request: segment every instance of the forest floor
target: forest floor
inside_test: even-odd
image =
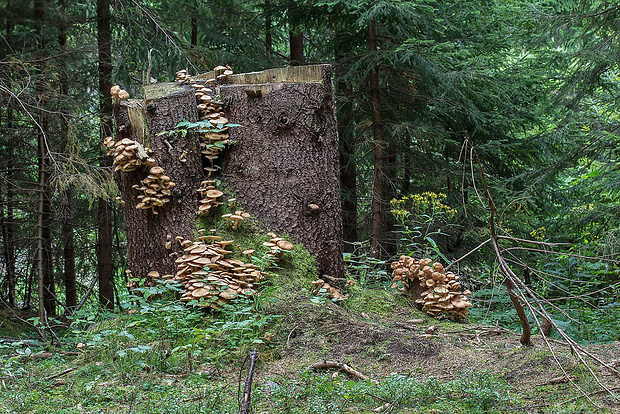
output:
[[[502,328],[435,320],[413,309],[383,290],[377,290],[344,308],[326,300],[315,303],[306,296],[275,304],[267,311],[281,316],[269,332],[269,342],[261,346],[261,356],[255,372],[252,395],[253,413],[327,413],[350,412],[457,413],[495,412],[560,413],[620,412],[620,403],[601,390],[583,367],[576,363],[564,345],[554,341],[555,358],[536,335],[532,347],[521,347],[518,334]],[[20,329],[20,321],[5,311],[0,319],[0,412],[15,413],[236,413],[239,378],[247,375],[247,363],[242,367],[243,357],[250,348],[220,356],[221,363],[202,363],[188,355],[188,360],[168,361],[171,345],[151,342],[141,350],[136,337],[140,324],[136,314],[117,317],[98,327],[98,334],[114,331],[128,337],[136,358],[130,358],[103,340],[79,351],[74,344],[63,347],[50,347],[33,340],[15,341],[6,337]],[[330,359],[348,364],[379,383],[364,381],[335,370],[308,371],[309,365]],[[620,367],[620,343],[589,346],[594,351]],[[591,365],[607,386],[618,391],[620,381],[603,368]],[[571,378],[598,406],[586,400],[566,378],[558,366],[556,357]],[[376,306],[366,306],[374,301]]]

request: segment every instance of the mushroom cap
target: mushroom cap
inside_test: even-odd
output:
[[[147,274],[147,277],[154,278],[159,278],[159,272],[155,271],[152,271]]]
[[[114,96],[118,94],[121,89],[119,85],[115,85],[111,87],[110,90],[111,95]]]
[[[284,250],[293,250],[294,248],[294,244],[289,241],[285,240],[281,240],[277,242],[277,247],[278,247]]]
[[[120,100],[130,99],[129,98],[130,96],[128,92],[124,90],[121,89],[118,93],[117,95]]]
[[[154,166],[149,170],[150,174],[157,175],[163,174],[164,173],[164,169],[163,168],[158,166]]]
[[[216,198],[221,197],[224,193],[218,190],[211,189],[206,192],[206,197],[212,198]]]

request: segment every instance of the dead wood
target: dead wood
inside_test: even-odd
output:
[[[77,370],[77,367],[72,367],[74,368],[69,368],[62,371],[58,373],[45,378],[46,381],[49,380],[57,378],[63,376],[76,370]]]
[[[239,414],[249,414],[251,411],[251,390],[254,371],[255,363],[257,362],[259,354],[256,349],[250,354],[250,366],[248,371],[248,375],[245,383],[244,388],[243,398],[240,404]]]
[[[369,380],[373,383],[377,383],[377,381],[371,379],[367,376],[355,369],[346,364],[340,362],[334,361],[324,360],[324,361],[313,364],[308,367],[308,369],[316,370],[319,369],[336,368],[342,371],[359,379],[364,380]]]

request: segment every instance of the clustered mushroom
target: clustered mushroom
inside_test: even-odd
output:
[[[145,149],[139,142],[124,137],[122,140],[115,142],[111,136],[109,136],[104,139],[104,145],[108,148],[107,155],[114,157],[113,163],[115,171],[123,171],[125,172],[137,170],[144,162],[148,165],[153,166],[157,163],[155,160],[147,155],[150,151],[149,147]]]
[[[399,280],[407,291],[413,290],[415,282],[426,289],[415,302],[425,312],[433,316],[443,315],[450,319],[457,320],[465,318],[471,305],[467,296],[471,294],[470,290],[461,291],[460,277],[451,272],[446,272],[441,263],[434,263],[428,258],[417,260],[408,256],[401,256],[398,261],[392,263],[390,268],[394,269],[392,274],[394,283],[392,287],[397,289]]]
[[[223,192],[216,189],[214,185],[216,181],[209,179],[201,182],[201,186],[197,191],[200,193],[201,197],[200,205],[198,209],[198,215],[208,215],[210,211],[219,206],[223,204],[223,203],[217,200],[223,196]]]
[[[232,229],[233,230],[237,230],[240,223],[251,217],[250,214],[241,210],[237,210],[233,213],[222,214],[222,218],[225,218],[227,222]]]
[[[230,240],[223,240],[214,234],[206,235],[202,232],[197,241],[186,240],[181,237],[176,238],[184,249],[184,254],[176,259],[178,270],[175,275],[163,275],[162,279],[183,283],[185,290],[181,297],[181,301],[187,302],[196,299],[204,299],[200,306],[218,309],[224,304],[239,296],[253,296],[255,292],[253,285],[264,278],[263,273],[258,270],[259,266],[229,257],[233,252],[227,249],[234,242]]]
[[[166,175],[164,175],[164,168],[155,165],[154,167],[150,168],[149,175],[140,182],[141,185],[135,185],[131,187],[143,193],[137,197],[141,200],[136,206],[136,209],[151,209],[154,214],[158,214],[156,208],[161,206],[170,201],[171,190],[176,184]]]
[[[121,100],[124,100],[129,99],[130,95],[129,94],[126,90],[121,89],[119,85],[115,85],[110,88],[110,93],[116,104],[119,104]]]
[[[322,279],[318,279],[311,282],[313,286],[312,290],[312,294],[317,295],[322,293],[326,293],[330,299],[335,301],[348,299],[348,294],[343,295],[340,290],[332,286],[328,283]]]
[[[271,258],[276,262],[282,259],[285,251],[290,251],[294,249],[294,245],[289,241],[281,237],[279,237],[274,233],[270,232],[266,234],[270,237],[270,242],[264,242],[262,246],[268,247],[270,250],[265,253],[266,256]]]

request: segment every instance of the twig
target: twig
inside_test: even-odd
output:
[[[45,378],[46,381],[60,377],[65,375],[76,370],[78,368],[76,367],[72,367],[74,368],[69,368],[62,371],[58,373]]]
[[[376,380],[372,380],[367,376],[346,364],[340,362],[334,361],[324,360],[324,361],[313,364],[308,367],[308,369],[316,370],[318,369],[335,368],[339,369],[359,379],[364,380],[369,380],[376,385],[377,381]]]
[[[558,406],[561,406],[570,402],[574,402],[579,398],[581,397],[577,396],[568,400],[566,400],[558,404]],[[594,392],[587,394],[587,396],[592,396],[600,394],[605,392],[608,390],[602,389],[601,389]],[[609,389],[609,391],[616,391],[620,390],[620,387],[617,387]]]
[[[481,248],[489,242],[492,240],[488,239],[482,243],[475,248],[464,255],[458,259],[453,261],[446,267],[445,266],[445,271],[447,271],[455,264],[461,261]]]

